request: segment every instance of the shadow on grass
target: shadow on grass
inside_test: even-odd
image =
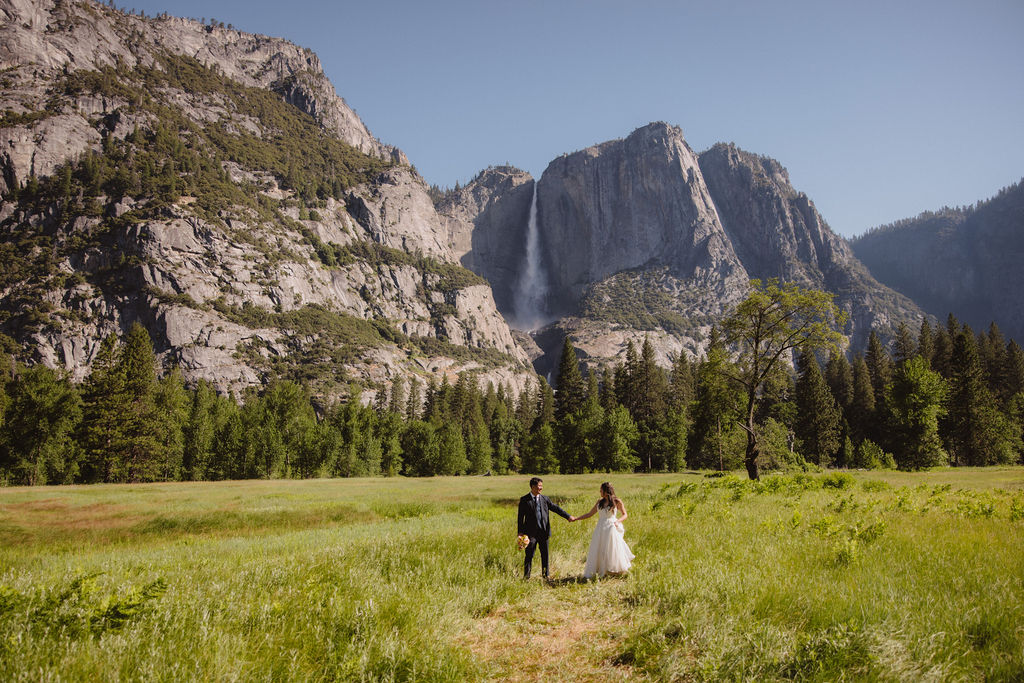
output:
[[[629,576],[627,572],[622,574],[609,574],[603,577],[597,578],[587,578],[582,575],[569,576],[546,580],[546,584],[552,588],[596,582],[617,581],[626,579]]]

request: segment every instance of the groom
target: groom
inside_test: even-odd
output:
[[[517,518],[518,535],[527,535],[530,541],[525,550],[524,567],[524,579],[530,578],[534,553],[539,545],[540,551],[543,577],[547,580],[549,573],[548,542],[550,535],[549,509],[571,522],[576,519],[541,494],[543,483],[541,478],[533,477],[530,481],[530,492],[520,499]]]

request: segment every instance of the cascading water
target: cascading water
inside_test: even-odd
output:
[[[537,217],[538,183],[535,181],[527,228],[527,239],[524,266],[521,270],[515,294],[517,326],[528,331],[536,330],[545,322],[546,308],[546,297],[548,286],[546,274],[543,268]]]

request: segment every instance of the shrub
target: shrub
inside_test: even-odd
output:
[[[896,469],[896,464],[893,455],[884,451],[881,447],[868,439],[866,439],[855,448],[852,461],[850,465],[852,468],[865,469]]]
[[[833,472],[826,475],[822,478],[822,488],[830,488],[839,490],[843,490],[854,487],[856,483],[855,479],[851,474],[844,472]]]

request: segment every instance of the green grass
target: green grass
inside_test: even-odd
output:
[[[736,476],[708,478],[699,474],[547,476],[544,491],[577,515],[591,507],[600,482],[610,478],[629,507],[626,538],[638,556],[630,576],[593,582],[579,580],[593,520],[572,524],[554,519],[551,584],[520,580],[522,555],[515,550],[514,513],[526,477],[272,481],[0,489],[0,680],[633,680],[1020,680],[1024,675],[1024,467],[969,470],[770,476],[755,484]]]

